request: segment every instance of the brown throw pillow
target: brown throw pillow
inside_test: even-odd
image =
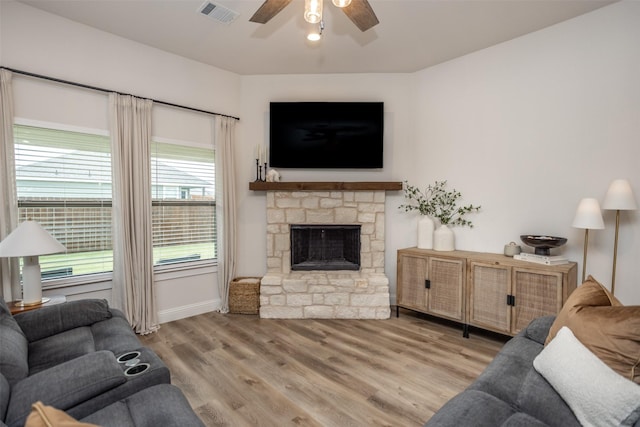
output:
[[[611,368],[626,378],[640,384],[640,306],[624,306],[599,283],[589,275],[589,278],[570,295],[551,328],[545,344],[549,343],[563,326],[567,326],[574,334],[579,341]]]
[[[25,427],[100,427],[93,424],[85,423],[77,421],[73,418],[62,411],[47,405],[44,405],[39,401],[32,405],[32,411],[26,420]]]

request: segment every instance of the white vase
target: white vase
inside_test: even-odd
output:
[[[434,231],[433,244],[433,249],[439,251],[453,251],[455,248],[455,237],[452,229],[446,224],[442,224]]]
[[[435,227],[434,221],[428,216],[425,215],[420,217],[418,221],[418,225],[417,230],[418,230],[417,247],[421,249],[433,249],[433,235]]]

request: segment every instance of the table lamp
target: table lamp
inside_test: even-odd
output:
[[[583,260],[582,283],[584,283],[586,275],[587,252],[588,246],[588,235],[589,229],[604,229],[604,223],[598,200],[594,198],[585,198],[580,201],[577,209],[572,226],[576,228],[580,228],[585,229],[584,250]]]
[[[42,304],[41,270],[39,263],[39,255],[51,254],[56,253],[63,252],[67,249],[54,238],[38,223],[34,221],[24,221],[4,239],[0,244],[0,257],[23,257],[22,277],[23,281],[22,300],[19,304],[25,306]]]
[[[603,210],[616,210],[616,219],[613,263],[611,289],[611,293],[614,294],[615,290],[615,280],[617,255],[618,237],[620,214],[620,210],[636,210],[637,206],[635,198],[629,182],[624,179],[616,179],[610,184],[603,203]]]

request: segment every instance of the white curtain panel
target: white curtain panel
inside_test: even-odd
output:
[[[236,273],[237,237],[237,223],[236,204],[235,159],[234,152],[236,119],[228,117],[218,116],[215,119],[216,163],[217,171],[216,175],[217,183],[216,187],[217,191],[216,200],[218,251],[218,286],[221,299],[220,313],[229,313],[229,285]]]
[[[123,310],[136,333],[145,334],[151,333],[159,329],[154,286],[152,244],[151,169],[150,153],[151,135],[151,115],[152,101],[113,93],[109,95],[111,134],[113,181],[113,240],[114,262],[112,300],[114,306]]]
[[[12,74],[9,70],[0,69],[0,201],[0,242],[4,239],[7,235],[17,227],[18,219],[18,213],[16,193],[15,164],[13,128],[14,111],[13,107]],[[1,282],[0,293],[6,301],[21,298],[21,293],[18,258],[0,258],[0,278]]]

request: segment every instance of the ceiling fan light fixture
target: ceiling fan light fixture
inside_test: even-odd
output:
[[[304,19],[308,22],[314,24],[318,23],[322,20],[323,4],[323,0],[305,0],[304,15]]]
[[[321,20],[318,27],[318,31],[311,31],[307,36],[307,40],[311,41],[313,42],[318,41],[322,38],[322,34],[324,29],[324,22],[325,21]]]
[[[350,5],[352,0],[332,0],[332,3],[337,7],[342,8],[346,7]]]

